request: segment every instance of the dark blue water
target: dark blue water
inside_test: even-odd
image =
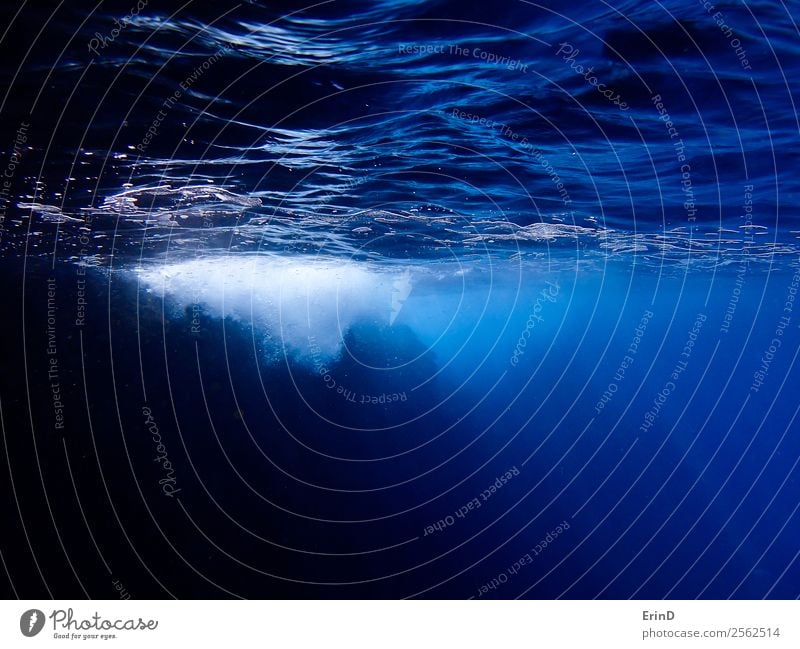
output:
[[[795,3],[674,0],[654,2],[373,2],[176,4],[107,2],[95,8],[5,7],[0,111],[4,371],[0,388],[4,450],[3,491],[9,495],[1,546],[7,597],[510,598],[796,598],[800,593],[800,440],[797,355],[800,350],[797,77],[800,72],[800,13]]]

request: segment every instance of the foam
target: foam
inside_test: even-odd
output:
[[[412,274],[409,269],[390,268],[378,270],[358,262],[307,257],[236,256],[208,257],[147,267],[137,271],[142,285],[165,296],[176,312],[199,309],[214,317],[231,317],[279,337],[286,351],[301,358],[310,356],[311,339],[316,353],[331,358],[340,354],[344,333],[356,322],[366,321],[381,325],[392,325],[401,314],[402,304],[413,288]]]

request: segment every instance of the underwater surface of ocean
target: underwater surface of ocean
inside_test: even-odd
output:
[[[315,3],[127,0],[88,5],[32,3],[3,6],[0,166],[3,373],[0,394],[6,504],[1,547],[6,597],[489,598],[797,598],[800,594],[800,369],[800,201],[799,143],[800,8],[796,2],[671,0],[590,2],[337,0]]]

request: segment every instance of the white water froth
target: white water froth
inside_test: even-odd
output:
[[[215,317],[229,317],[279,337],[286,351],[301,359],[312,354],[333,358],[340,353],[345,332],[355,323],[364,321],[379,325],[392,325],[401,317],[404,303],[412,292],[414,280],[411,269],[392,268],[374,269],[366,264],[338,259],[227,256],[203,258],[143,268],[138,271],[140,282],[147,289],[164,295],[177,313],[202,313]]]

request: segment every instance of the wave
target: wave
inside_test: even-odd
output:
[[[168,298],[175,316],[186,314],[198,325],[200,313],[219,318],[230,318],[253,325],[261,336],[275,337],[282,352],[306,360],[319,355],[329,360],[339,356],[346,332],[357,323],[368,322],[376,326],[394,325],[413,289],[414,275],[408,268],[389,271],[339,259],[238,256],[214,257],[148,267],[137,271],[138,279],[143,286]],[[270,354],[278,352],[273,346]]]

